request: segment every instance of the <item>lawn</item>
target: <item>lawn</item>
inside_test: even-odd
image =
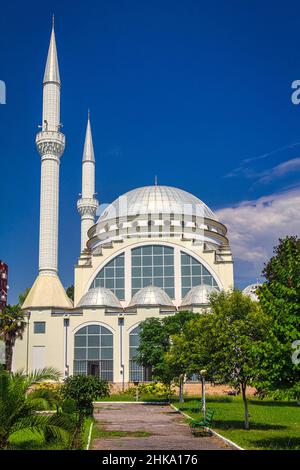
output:
[[[36,431],[32,432],[28,431],[16,431],[10,438],[10,445],[11,449],[16,450],[66,450],[68,447],[67,443],[62,442],[54,439],[49,442],[46,442],[43,435]],[[87,449],[86,448],[88,441],[90,426],[94,421],[92,417],[88,417],[85,419],[82,438],[83,444],[83,449]]]
[[[300,408],[295,402],[249,399],[250,427],[249,431],[243,430],[243,420],[244,412],[242,400],[240,397],[215,396],[207,397],[207,408],[211,408],[215,409],[215,413],[213,423],[213,429],[245,449],[272,450],[277,450],[281,449],[290,450],[300,450]],[[195,409],[199,406],[199,401],[192,398],[186,398],[185,403],[181,404],[177,401],[173,404],[193,418],[202,418],[202,413],[197,413]]]

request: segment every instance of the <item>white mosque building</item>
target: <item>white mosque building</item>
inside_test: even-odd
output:
[[[228,290],[233,288],[233,262],[226,229],[207,205],[195,196],[181,189],[157,185],[138,188],[131,190],[114,201],[95,220],[99,204],[95,196],[95,159],[90,121],[88,117],[82,164],[82,188],[77,207],[81,220],[81,248],[74,276],[74,304],[68,297],[58,275],[59,168],[65,145],[65,135],[61,132],[60,115],[60,98],[61,86],[54,29],[53,25],[43,83],[43,107],[42,128],[35,139],[41,160],[39,273],[23,305],[28,319],[27,329],[22,340],[16,341],[13,370],[24,369],[29,372],[39,368],[51,366],[60,370],[63,377],[79,373],[96,375],[108,381],[124,385],[130,382],[149,380],[149,372],[136,364],[134,357],[139,343],[139,324],[147,318],[171,315],[180,309],[198,312],[209,306],[209,295],[216,290]]]

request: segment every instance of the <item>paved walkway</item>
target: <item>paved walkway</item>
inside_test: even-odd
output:
[[[185,423],[185,418],[168,405],[155,405],[128,403],[104,403],[95,405],[94,417],[99,422],[98,426],[107,431],[123,431],[131,433],[139,431],[145,431],[151,434],[145,437],[138,437],[131,435],[127,435],[123,437],[103,437],[94,439],[92,445],[92,449],[106,450],[216,450],[226,450],[230,449],[223,441],[216,437],[194,437],[191,433],[189,426]]]

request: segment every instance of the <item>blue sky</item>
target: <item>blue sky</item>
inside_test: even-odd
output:
[[[56,35],[62,84],[61,114],[68,143],[61,162],[59,263],[61,280],[66,287],[73,282],[73,267],[79,254],[80,240],[80,223],[76,203],[81,184],[81,159],[88,107],[90,107],[97,167],[96,188],[101,203],[110,202],[119,195],[135,187],[152,184],[157,173],[159,184],[176,186],[191,192],[207,203],[228,226],[234,254],[236,285],[241,287],[255,280],[279,236],[299,233],[300,175],[300,106],[293,105],[290,98],[292,81],[300,78],[300,19],[296,2],[242,1],[135,1],[35,2],[29,1],[1,4],[0,27],[0,77],[7,85],[7,105],[0,105],[0,168],[2,197],[0,231],[0,258],[9,263],[10,302],[15,302],[19,293],[32,284],[37,273],[38,243],[40,158],[35,148],[35,135],[41,122],[42,100],[42,81],[51,28],[51,15],[55,13]]]

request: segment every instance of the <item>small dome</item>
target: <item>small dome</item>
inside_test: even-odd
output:
[[[76,307],[108,307],[113,308],[122,309],[122,306],[119,300],[112,291],[106,288],[102,287],[97,287],[91,289],[84,294]]]
[[[206,284],[202,284],[192,288],[186,295],[183,300],[181,304],[181,308],[190,306],[195,305],[209,305],[210,301],[209,300],[210,294],[219,290],[215,287]]]
[[[243,294],[251,298],[251,300],[258,302],[259,301],[258,297],[256,293],[257,288],[263,284],[257,283],[256,284],[252,284],[243,289]]]
[[[172,301],[166,292],[162,289],[155,286],[151,285],[141,289],[135,293],[130,302],[129,307],[148,306],[153,306],[172,307],[174,310],[174,305]]]

